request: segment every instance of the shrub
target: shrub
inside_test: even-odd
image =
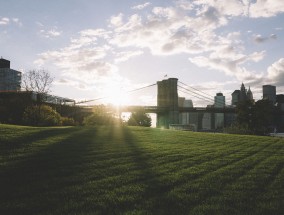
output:
[[[33,105],[35,106],[30,106],[25,109],[23,116],[23,122],[25,125],[40,126],[52,126],[61,125],[62,123],[60,114],[58,113],[49,106],[47,105],[43,105],[37,106],[39,105]]]
[[[75,124],[75,122],[73,118],[63,117],[61,117],[62,125],[65,126],[74,126]]]
[[[151,116],[150,118],[149,114],[145,113],[143,109],[142,109],[140,110],[139,110],[135,112],[131,113],[131,115],[127,123],[128,125],[133,126],[139,126],[150,127],[152,122],[151,121]]]
[[[113,124],[114,120],[114,118],[107,114],[103,114],[93,113],[92,115],[85,117],[83,121],[83,125],[89,126],[100,125],[106,125]]]

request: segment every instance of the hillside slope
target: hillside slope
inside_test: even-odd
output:
[[[0,214],[210,214],[283,214],[284,178],[284,139],[267,137],[199,133],[132,127],[88,127],[38,128],[16,126],[0,125]]]

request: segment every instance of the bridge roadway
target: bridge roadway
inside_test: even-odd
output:
[[[179,107],[178,110],[180,113],[185,112],[190,112],[209,113],[234,113],[236,112],[236,108],[232,107],[226,107],[222,108],[214,107]],[[121,112],[132,112],[136,111],[140,109],[145,109],[143,110],[147,113],[159,113],[167,111],[168,111],[172,108],[166,107],[148,106],[124,106],[120,107],[120,109]]]
[[[180,107],[177,109],[180,113],[184,112],[188,112],[209,113],[234,113],[236,112],[236,108],[232,107],[226,107],[222,108],[214,107]],[[142,109],[147,113],[162,113],[173,109],[167,107],[147,106],[121,106],[117,109],[121,112],[134,112]],[[94,106],[87,106],[84,108],[86,112],[91,112]]]

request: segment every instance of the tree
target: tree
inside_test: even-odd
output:
[[[38,95],[38,102],[41,103],[45,95],[49,92],[50,92],[50,88],[52,84],[54,79],[50,74],[48,71],[41,69],[43,70],[31,70],[23,74],[22,81],[22,88],[26,90],[27,91],[32,91],[37,93]]]
[[[275,121],[274,114],[275,108],[272,103],[271,101],[267,100],[258,100],[253,107],[252,118],[252,127],[254,131],[254,133],[259,134],[265,134],[269,132],[272,132],[276,124]]]
[[[22,87],[27,91],[34,91],[40,93],[48,93],[50,89],[51,85],[53,81],[53,78],[48,71],[41,69],[43,70],[31,70],[23,74],[22,81]]]
[[[50,74],[48,71],[41,69],[43,70],[31,70],[23,74],[22,81],[22,86],[26,91],[35,92],[37,97],[36,98],[37,106],[33,106],[36,107],[38,112],[36,115],[35,120],[41,120],[37,117],[41,116],[41,109],[42,104],[46,98],[47,93],[50,91],[50,88],[54,79]],[[36,125],[40,123],[39,121],[38,122],[34,121]]]
[[[239,102],[236,109],[237,109],[237,121],[238,125],[248,127],[249,129],[251,128],[252,120],[252,109],[253,105],[252,101],[248,100],[240,102]]]
[[[148,115],[150,114],[145,113],[144,109],[140,109],[136,111],[131,113],[131,115],[127,123],[128,125],[133,126],[139,126],[150,127],[151,125],[151,121],[152,121],[150,116]]]
[[[30,106],[26,108],[24,113],[23,116],[23,120],[24,124],[28,125],[37,126],[52,126],[61,125],[62,123],[60,114],[58,113],[49,106],[47,105],[41,105],[40,107],[36,105],[32,106]],[[40,111],[37,110],[41,109],[40,110]]]
[[[262,135],[272,131],[276,124],[275,115],[275,108],[272,103],[268,100],[259,100],[254,104],[250,101],[246,101],[240,102],[237,106],[237,124],[234,125],[234,130],[239,130],[242,134],[245,130],[245,133],[258,134]]]
[[[93,113],[90,115],[84,118],[83,123],[83,125],[91,126],[98,125],[108,125],[112,124],[118,120],[113,115],[104,105],[100,105],[93,108]]]

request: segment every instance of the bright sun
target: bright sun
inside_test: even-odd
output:
[[[117,84],[116,85],[108,86],[105,91],[106,102],[113,105],[118,106],[129,105],[130,103],[130,97],[128,93],[124,90],[123,91],[122,87]]]

